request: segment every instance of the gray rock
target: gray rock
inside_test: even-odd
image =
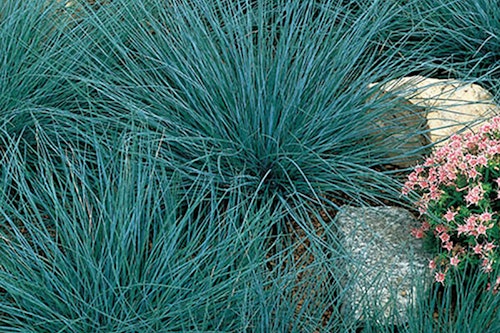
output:
[[[346,276],[345,285],[346,289],[343,310],[346,315],[354,315],[357,320],[363,320],[367,317],[377,316],[384,321],[394,313],[401,323],[407,321],[407,312],[410,305],[413,301],[417,286],[422,286],[430,279],[429,271],[427,267],[429,259],[423,250],[421,240],[415,239],[410,233],[411,227],[420,225],[410,212],[401,208],[393,207],[366,207],[362,208],[343,206],[337,217],[337,225],[343,237],[342,242],[346,251],[344,262]]]

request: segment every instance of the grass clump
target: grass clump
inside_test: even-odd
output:
[[[75,92],[70,92],[68,78],[78,59],[74,49],[70,49],[65,33],[66,26],[61,9],[62,5],[55,1],[15,1],[7,0],[0,3],[0,108],[2,112],[3,122],[9,121],[14,128],[9,130],[10,134],[15,129],[15,125],[33,121],[22,111],[28,108],[44,107],[62,108],[70,101],[75,100]]]
[[[0,327],[2,331],[77,332],[109,332],[214,331],[231,330],[238,318],[232,309],[237,305],[245,286],[263,255],[262,248],[265,226],[260,223],[261,213],[245,210],[245,217],[239,208],[223,216],[215,202],[207,204],[207,194],[199,189],[181,193],[176,182],[151,161],[138,163],[134,148],[124,143],[128,154],[107,155],[96,146],[97,165],[91,170],[81,155],[66,154],[67,147],[50,146],[42,140],[38,146],[44,162],[29,175],[26,171],[23,154],[16,145],[9,146],[10,156],[3,159],[1,207],[0,211],[3,221],[2,233],[0,285],[2,291]],[[249,228],[244,229],[234,223],[242,218]]]
[[[180,176],[173,176],[168,169],[153,158],[156,147],[126,136],[113,142],[88,144],[94,151],[81,151],[64,142],[53,142],[41,131],[36,151],[26,152],[15,139],[7,143],[9,154],[3,157],[1,174],[0,213],[3,223],[0,233],[2,266],[0,270],[0,327],[3,332],[160,332],[179,331],[183,332],[298,331],[308,331],[325,325],[325,313],[339,299],[330,282],[334,269],[330,246],[316,247],[314,262],[307,261],[312,250],[296,255],[297,244],[289,244],[289,233],[271,237],[273,222],[283,217],[268,205],[257,207],[252,200],[239,191],[229,192],[225,198],[213,196],[214,189],[201,182],[185,188]],[[26,165],[25,153],[39,155],[40,165]],[[108,145],[119,146],[124,149],[109,151]],[[329,318],[330,326],[338,325],[337,319]],[[89,164],[86,156],[94,156],[95,163]]]
[[[411,6],[412,28],[408,39],[410,43],[402,45],[401,50],[404,55],[412,55],[416,52],[420,53],[425,61],[428,68],[437,71],[435,75],[445,78],[475,80],[492,91],[494,95],[498,95],[498,80],[500,61],[500,15],[497,2],[489,0],[464,1],[418,1]]]
[[[102,111],[128,124],[132,122],[145,124],[145,135],[162,139],[161,156],[171,163],[171,167],[191,179],[206,178],[217,183],[218,188],[224,190],[242,187],[250,194],[259,192],[263,202],[276,195],[280,200],[319,201],[319,193],[340,197],[348,196],[358,201],[379,198],[389,191],[390,178],[379,172],[374,172],[373,167],[405,159],[415,159],[415,151],[401,152],[403,138],[397,143],[384,139],[377,119],[393,113],[402,104],[400,99],[387,97],[374,100],[375,89],[369,89],[367,85],[404,72],[401,63],[387,61],[374,67],[377,55],[371,42],[374,34],[392,19],[389,15],[367,20],[378,9],[372,6],[352,24],[346,8],[336,2],[296,1],[267,2],[179,1],[167,5],[159,1],[117,2],[105,7],[85,25],[88,45],[95,45],[88,55],[86,73],[93,73],[90,84],[106,102]]]

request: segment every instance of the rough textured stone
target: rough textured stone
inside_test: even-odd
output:
[[[492,95],[485,89],[478,85],[463,82],[456,80],[448,80],[428,78],[420,76],[413,77],[406,77],[388,82],[380,87],[382,91],[392,91],[404,96],[410,103],[428,108],[427,117],[427,124],[430,130],[430,140],[435,143],[441,142],[454,133],[469,129],[473,130],[488,118],[500,114],[500,107],[494,103]]]
[[[337,224],[343,236],[343,244],[346,250],[347,256],[344,263],[347,275],[346,286],[351,288],[346,293],[344,308],[345,313],[351,313],[359,320],[363,319],[363,309],[370,314],[384,313],[383,318],[388,318],[391,313],[396,313],[402,322],[405,322],[408,306],[413,299],[415,284],[422,283],[429,278],[427,265],[429,260],[422,248],[422,242],[410,235],[411,227],[419,224],[411,213],[401,208],[393,207],[368,207],[360,208],[348,206],[343,206],[337,216]]]

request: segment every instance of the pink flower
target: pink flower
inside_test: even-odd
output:
[[[479,255],[482,254],[482,245],[480,244],[476,244],[473,248],[474,253]]]
[[[419,239],[423,238],[424,237],[424,233],[422,229],[420,228],[413,228],[411,231],[411,235],[416,238]]]
[[[466,160],[471,167],[475,167],[477,165],[477,161],[476,157],[470,154],[467,154],[465,157]]]
[[[497,117],[493,117],[489,122],[489,123],[492,127],[493,129],[498,130],[500,127],[500,116],[495,116]]]
[[[442,247],[448,251],[449,253],[453,248],[453,244],[454,246],[453,242],[449,241],[450,242],[446,242]]]
[[[487,252],[492,251],[494,248],[498,247],[492,243],[494,242],[488,242],[483,246],[485,251]]]
[[[455,267],[459,264],[460,260],[456,254],[455,256],[453,256],[450,260],[450,265],[455,266]]]
[[[491,228],[493,226],[486,226],[483,224],[479,224],[476,229],[477,235],[485,235],[486,237],[487,233],[486,235],[487,230]]]
[[[419,188],[425,189],[429,187],[430,185],[430,183],[426,180],[419,180],[417,184],[421,187]]]
[[[437,164],[434,158],[430,157],[428,157],[425,161],[423,165],[425,167],[430,167],[436,164]]]
[[[478,175],[478,173],[476,169],[472,168],[473,169],[469,169],[467,170],[467,174],[469,178],[469,179],[473,179],[477,177]]]
[[[438,173],[436,168],[430,168],[428,172],[427,180],[435,187],[438,180],[438,176],[437,178]],[[432,188],[431,189],[432,191]]]
[[[481,136],[478,134],[472,134],[469,132],[464,134],[464,138],[466,139],[465,146],[466,146],[468,150],[473,151],[477,148],[478,144],[481,140]]]
[[[477,216],[473,215],[470,215],[466,220],[466,225],[465,225],[469,234],[471,235],[475,235],[477,231],[476,232],[477,222]]]
[[[439,234],[440,234],[447,231],[447,228],[443,225],[439,224],[441,225],[437,225],[435,228],[435,231]]]
[[[421,230],[426,231],[430,229],[430,225],[429,222],[425,221],[424,221],[421,226]]]
[[[446,174],[446,178],[447,176],[448,180],[453,181],[457,179],[457,177],[456,172],[448,171]]]
[[[480,132],[486,133],[490,131],[492,129],[492,125],[488,123],[484,124],[483,124],[480,129]]]
[[[431,185],[430,188],[430,192],[429,192],[431,200],[433,200],[437,201],[441,198],[442,192],[436,185]]]
[[[480,183],[478,185],[470,189],[466,196],[465,195],[465,199],[468,204],[468,206],[472,204],[477,205],[479,201],[484,198],[483,197],[484,191]]]
[[[443,243],[445,243],[449,241],[450,240],[450,236],[449,234],[445,232],[446,233],[442,233],[439,237]]]
[[[494,142],[496,143],[490,143],[490,144],[487,148],[486,153],[489,155],[494,155],[499,153],[500,151],[500,144],[499,146],[498,142]]]
[[[408,181],[407,184],[409,184],[414,185],[419,179],[418,174],[416,172],[412,172],[408,177]]]
[[[445,277],[446,277],[445,273],[441,272],[436,272],[435,275],[435,281],[439,283],[442,283],[444,286]]]
[[[497,200],[500,200],[500,177],[494,178],[500,174],[500,116],[489,120],[479,131],[452,135],[448,142],[428,157],[422,165],[417,166],[409,176],[402,190],[403,194],[415,193],[421,196],[415,205],[426,219],[419,227],[411,231],[416,238],[435,237],[442,246],[434,249],[437,259],[429,261],[429,269],[433,270],[436,282],[444,284],[449,267],[464,268],[459,264],[466,258],[472,258],[471,263],[481,267],[483,272],[488,273],[497,267],[496,259],[500,254],[500,245],[496,245],[500,238],[499,232],[489,232],[492,227],[496,228],[498,212],[490,209],[498,206]],[[493,281],[489,281],[495,292],[500,290],[500,278],[493,288]],[[442,222],[434,221],[435,216],[440,217]]]
[[[481,155],[477,157],[477,164],[481,166],[487,166],[488,160],[484,155]]]
[[[496,116],[491,119],[489,123],[492,127],[492,128],[497,129],[499,129],[500,127],[500,116]]]
[[[492,220],[492,213],[488,212],[483,212],[483,213],[479,215],[479,220],[483,222],[488,222]]]
[[[454,221],[455,216],[459,213],[451,211],[451,209],[448,209],[445,215],[443,216],[446,220],[448,222]]]
[[[468,229],[467,225],[458,224],[457,227],[457,235],[459,236],[464,233],[468,233],[469,229]]]
[[[456,149],[460,149],[462,145],[462,138],[458,135],[454,134],[450,139],[451,143],[450,142],[450,147]]]
[[[487,149],[489,142],[489,138],[488,138],[484,136],[477,142],[477,147],[479,152],[485,151]]]
[[[492,270],[492,263],[489,259],[485,258],[482,263],[481,265],[484,272],[486,273],[490,273]]]

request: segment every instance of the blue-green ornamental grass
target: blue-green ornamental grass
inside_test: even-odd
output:
[[[397,310],[388,319],[366,308],[367,316],[359,320],[344,302],[357,281],[345,277],[342,262],[347,258],[335,227],[335,211],[344,203],[360,205],[399,202],[400,172],[395,166],[417,162],[426,149],[409,145],[426,132],[424,128],[412,128],[409,120],[421,113],[395,94],[378,92],[378,84],[428,68],[426,49],[406,55],[402,46],[409,41],[416,2],[376,1],[356,5],[333,1],[112,0],[89,5],[84,1],[61,2],[5,0],[0,5],[0,332],[347,332],[498,331],[497,297],[475,292],[475,278],[439,290],[419,280],[406,325],[398,325]]]
[[[437,69],[436,75],[446,78],[473,79],[492,91],[494,95],[498,97],[499,88],[498,79],[500,72],[500,13],[498,9],[498,0],[476,0],[466,1],[454,0],[450,1],[444,0],[433,1],[433,0],[414,1],[411,17],[414,23],[412,29],[408,29],[408,43],[399,46],[404,56],[412,56],[416,53],[421,53],[426,67]]]
[[[298,206],[310,201],[321,202],[327,195],[337,197],[348,196],[359,201],[391,196],[391,178],[372,170],[374,166],[415,158],[415,150],[394,155],[407,138],[401,138],[396,142],[383,141],[387,132],[398,131],[405,127],[381,129],[377,120],[401,106],[401,100],[387,95],[376,101],[377,88],[368,88],[368,84],[406,74],[407,70],[401,62],[394,59],[378,64],[377,42],[373,40],[379,29],[390,29],[392,16],[388,15],[372,18],[383,4],[377,4],[355,17],[347,8],[332,1],[225,2],[215,1],[174,2],[169,6],[157,1],[140,1],[131,3],[114,2],[89,18],[82,31],[76,30],[76,35],[85,35],[82,42],[90,47],[85,70],[91,78],[89,84],[106,102],[98,106],[127,125],[131,122],[143,124],[146,129],[142,135],[161,142],[160,154],[172,168],[192,179],[202,177],[215,182],[221,190],[243,187],[248,194],[259,192],[264,201],[274,196],[283,202],[298,201]]]

